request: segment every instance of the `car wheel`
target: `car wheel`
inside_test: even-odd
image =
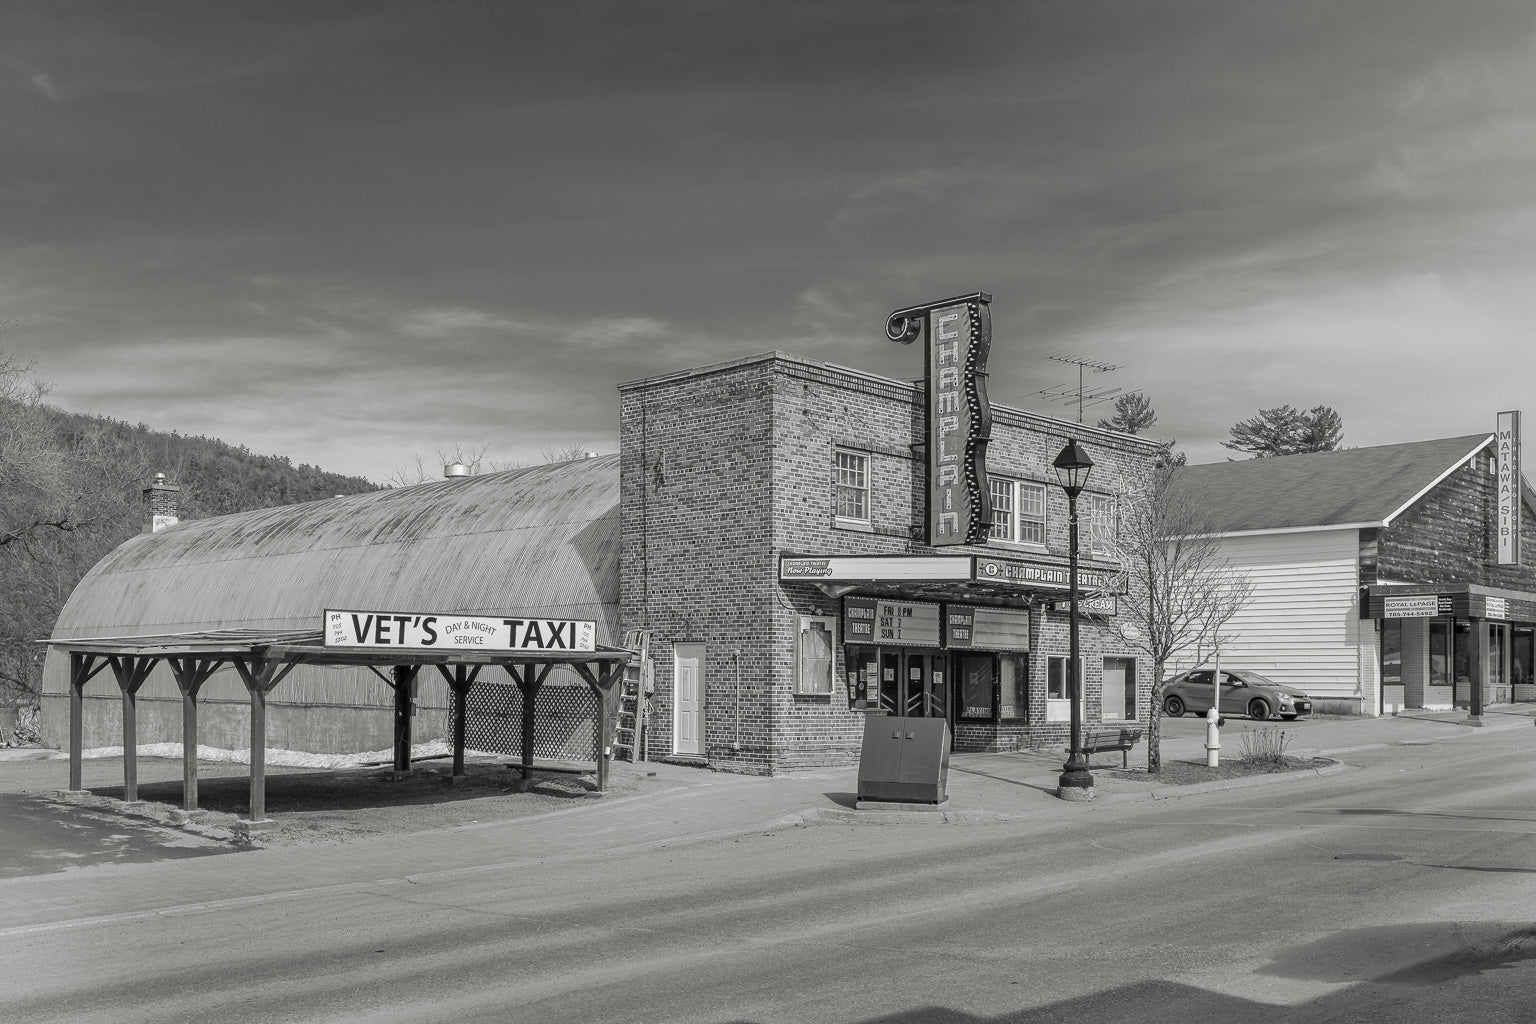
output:
[[[1185,705],[1181,698],[1174,696],[1170,696],[1166,698],[1164,706],[1164,713],[1169,717],[1177,718],[1182,716],[1185,711]]]
[[[1257,721],[1262,721],[1268,719],[1270,712],[1269,705],[1262,699],[1256,698],[1249,703],[1248,710],[1251,718]]]

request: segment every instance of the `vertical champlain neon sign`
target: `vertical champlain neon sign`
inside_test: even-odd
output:
[[[927,542],[931,547],[987,543],[992,514],[985,462],[991,426],[991,409],[986,390],[987,364],[991,338],[990,295],[980,292],[895,311],[888,317],[887,334],[891,340],[910,345],[920,336],[925,337],[927,397]]]
[[[1497,525],[1497,565],[1512,565],[1520,563],[1521,524],[1520,412],[1507,411],[1497,414],[1496,447],[1497,493],[1498,504]]]

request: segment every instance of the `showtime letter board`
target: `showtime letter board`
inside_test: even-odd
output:
[[[845,597],[843,601],[843,637],[846,644],[864,643],[909,646],[941,647],[940,605],[929,603],[892,601],[875,598]]]
[[[444,614],[371,611],[327,610],[324,614],[323,640],[326,647],[380,647],[417,650],[459,650],[491,652],[571,652],[590,653],[595,651],[595,621],[583,620],[558,620],[524,617],[482,617]]]
[[[1026,610],[952,604],[946,604],[945,608],[946,628],[946,647],[951,648],[973,648],[987,650],[1029,650],[1029,612]]]

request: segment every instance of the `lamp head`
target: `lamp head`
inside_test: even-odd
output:
[[[1054,460],[1053,465],[1060,485],[1070,498],[1076,498],[1086,486],[1093,462],[1075,439],[1069,439],[1066,445]]]

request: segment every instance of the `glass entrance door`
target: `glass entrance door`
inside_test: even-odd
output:
[[[880,708],[889,715],[911,717],[948,717],[947,682],[944,656],[902,649],[882,648],[879,653],[880,677]]]

